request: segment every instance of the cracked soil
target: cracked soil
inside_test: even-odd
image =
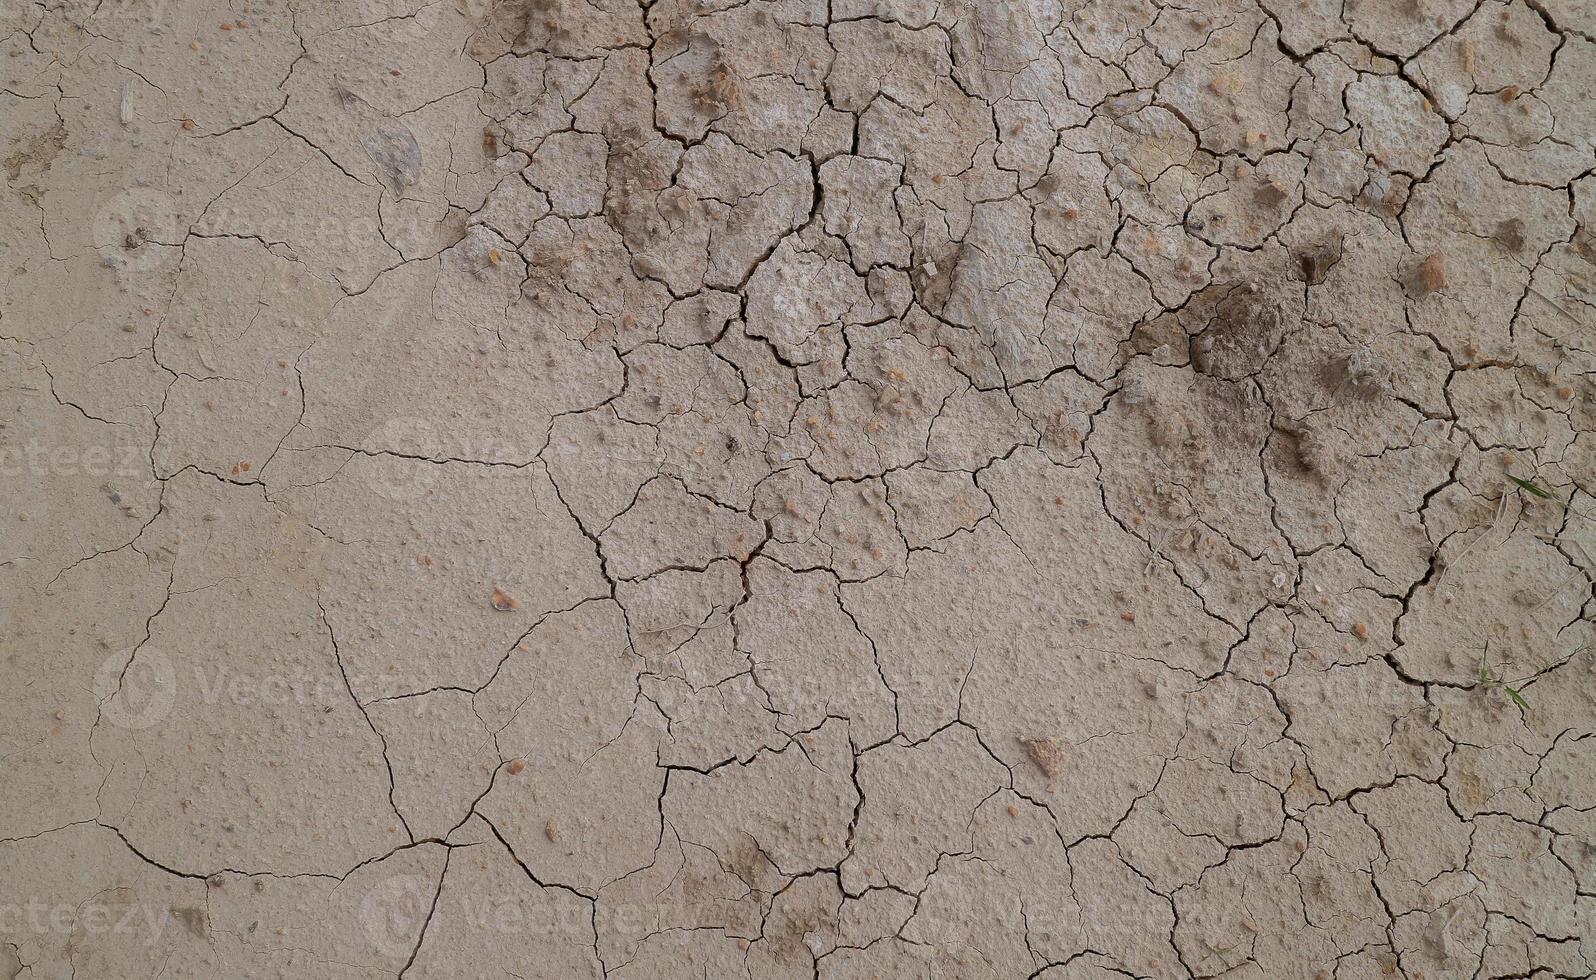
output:
[[[1596,3],[1568,0],[2,0],[0,36],[0,978],[464,977],[569,978],[1548,980],[1596,974]]]

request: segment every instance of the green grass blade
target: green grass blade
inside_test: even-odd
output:
[[[1534,495],[1544,499],[1554,499],[1551,493],[1539,487],[1532,482],[1520,479],[1509,474],[1507,478],[1522,489]]]

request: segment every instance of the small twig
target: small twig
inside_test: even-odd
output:
[[[1504,514],[1508,495],[1504,492],[1499,498],[1497,510],[1491,521],[1476,538],[1463,548],[1456,556],[1446,561],[1440,573],[1437,577],[1437,586],[1441,585],[1450,570],[1461,563],[1462,559],[1466,556],[1485,538],[1497,527]]]
[[[1589,640],[1559,661],[1555,661],[1542,669],[1512,681],[1513,685],[1520,685],[1544,675],[1552,670],[1570,663],[1576,657],[1590,648]]]
[[[1544,294],[1532,286],[1527,287],[1528,292],[1537,296],[1568,318],[1576,323],[1580,323],[1580,320],[1560,305]]]
[[[1532,616],[1537,613],[1554,599],[1570,581],[1580,577],[1584,574],[1583,570],[1577,568],[1559,583],[1545,599],[1531,610],[1528,615]]]

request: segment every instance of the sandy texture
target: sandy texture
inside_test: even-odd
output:
[[[1468,980],[1591,977],[1596,954],[1596,6],[1582,0],[163,0],[7,0],[0,21],[0,978],[218,977],[885,978]]]

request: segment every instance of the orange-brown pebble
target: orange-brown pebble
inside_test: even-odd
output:
[[[1440,253],[1434,253],[1427,257],[1418,269],[1418,283],[1425,294],[1434,293],[1446,285],[1446,270],[1444,258]]]

